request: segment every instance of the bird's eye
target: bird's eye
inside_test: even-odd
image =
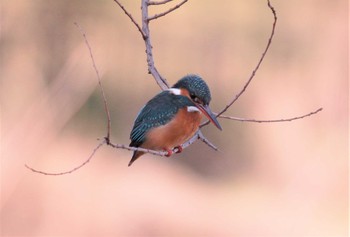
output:
[[[199,103],[199,98],[193,94],[190,95],[190,96],[193,101],[197,103]]]

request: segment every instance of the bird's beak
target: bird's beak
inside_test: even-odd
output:
[[[222,128],[215,116],[208,105],[206,105],[196,104],[196,105],[199,109],[219,130],[222,130]]]

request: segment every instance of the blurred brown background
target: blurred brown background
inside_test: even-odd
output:
[[[171,158],[162,158],[146,155],[131,167],[127,167],[132,152],[102,147],[89,164],[72,174],[54,177],[40,175],[25,169],[24,164],[49,172],[65,171],[82,163],[105,134],[105,115],[89,53],[78,30],[73,23],[77,22],[84,28],[92,48],[108,99],[112,118],[112,138],[115,143],[129,144],[129,134],[134,118],[143,104],[160,90],[147,71],[143,42],[136,28],[112,0],[86,1],[56,0],[2,0],[1,7],[1,228],[1,236],[348,236],[348,3],[344,0],[324,0],[272,1],[279,18],[275,37],[270,51],[248,90],[231,108],[227,114],[240,117],[262,119],[286,118],[301,115],[323,107],[324,111],[314,116],[293,122],[261,124],[222,120],[223,133],[211,125],[202,131],[222,152],[215,152],[199,141],[182,153]],[[151,30],[156,65],[161,73],[172,84],[187,73],[198,73],[208,82],[212,93],[212,110],[219,111],[241,89],[257,62],[264,48],[272,26],[272,15],[264,0],[214,1],[191,0],[177,11],[152,23]],[[124,6],[140,21],[140,1],[124,1]],[[165,7],[153,7],[151,13],[161,12]]]

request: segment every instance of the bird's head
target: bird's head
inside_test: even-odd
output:
[[[188,97],[203,114],[219,129],[222,130],[222,129],[214,114],[212,112],[209,106],[211,99],[211,94],[208,86],[204,80],[200,76],[191,74],[187,75],[178,81],[170,90],[178,91],[174,92]]]

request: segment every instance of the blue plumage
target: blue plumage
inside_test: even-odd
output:
[[[154,149],[165,149],[170,157],[173,146],[179,146],[181,149],[181,144],[187,139],[195,133],[199,127],[200,121],[203,113],[220,130],[222,129],[215,116],[211,111],[209,105],[211,98],[210,90],[204,80],[200,77],[196,75],[187,75],[178,81],[171,89],[161,92],[149,101],[141,110],[137,116],[132,130],[130,136],[131,142],[130,147],[140,147]],[[135,151],[129,164],[129,166],[145,152]],[[184,108],[188,109],[180,111]],[[161,126],[169,124],[169,126]]]
[[[201,100],[201,101],[204,105],[208,105],[210,103],[211,99],[211,94],[209,88],[204,80],[199,76],[194,74],[191,74],[184,77],[177,82],[173,87],[174,88],[186,88],[188,91],[191,97],[196,97]]]
[[[140,145],[145,141],[146,134],[150,129],[164,125],[171,121],[175,116],[179,109],[189,106],[194,106],[194,103],[187,97],[180,95],[175,95],[168,91],[163,91],[150,100],[141,110],[138,115],[136,119],[132,130],[130,136],[131,141],[130,146],[138,147]]]

